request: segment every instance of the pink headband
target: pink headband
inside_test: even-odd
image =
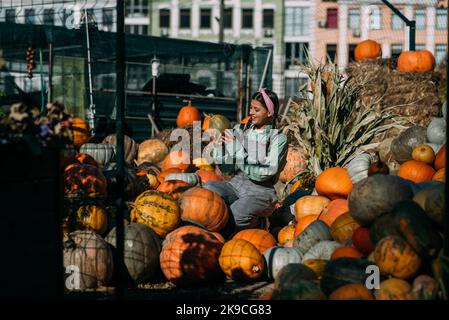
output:
[[[273,103],[265,91],[265,88],[260,88],[259,91],[259,93],[261,93],[264,100],[266,106],[269,112],[273,115],[275,115],[274,105]]]

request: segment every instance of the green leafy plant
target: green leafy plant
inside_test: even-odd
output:
[[[287,123],[283,132],[292,134],[299,145],[307,151],[308,165],[307,171],[317,176],[326,168],[338,166],[343,167],[349,163],[353,158],[363,152],[363,147],[367,147],[374,137],[394,127],[401,127],[402,120],[393,116],[390,112],[392,108],[384,109],[381,113],[377,112],[370,106],[363,105],[359,98],[361,87],[357,86],[351,82],[351,78],[341,74],[337,66],[330,62],[325,65],[314,64],[310,58],[306,65],[301,66],[302,72],[308,75],[311,81],[311,88],[304,86],[300,89],[296,98],[292,103],[290,115],[284,119]]]

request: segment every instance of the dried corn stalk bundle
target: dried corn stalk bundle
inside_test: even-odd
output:
[[[324,169],[335,166],[344,166],[356,156],[368,147],[374,137],[394,127],[402,128],[400,119],[394,119],[390,108],[385,108],[380,112],[375,109],[372,103],[370,104],[360,99],[361,87],[354,82],[340,74],[337,66],[330,63],[326,65],[315,65],[310,59],[308,64],[302,67],[302,72],[306,73],[311,80],[313,90],[304,87],[298,94],[297,98],[292,103],[291,113],[284,119],[288,123],[283,130],[287,135],[296,139],[297,144],[306,149],[308,156],[308,171],[317,176]],[[385,124],[387,120],[391,123]]]

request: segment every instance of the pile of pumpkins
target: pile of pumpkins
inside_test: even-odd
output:
[[[420,73],[433,71],[435,67],[435,59],[433,54],[428,50],[418,50],[414,51],[405,51],[400,54],[397,61],[397,70],[402,72],[411,73],[419,72]],[[356,61],[363,61],[369,59],[373,59],[380,58],[382,53],[381,46],[378,42],[368,39],[357,44],[354,53],[354,57]]]
[[[313,182],[314,192],[298,197],[292,206],[294,217],[291,221],[267,230],[249,229],[236,232],[229,209],[218,194],[202,187],[205,182],[226,179],[201,157],[191,164],[185,163],[188,156],[181,151],[171,151],[158,139],[149,139],[138,145],[130,138],[125,137],[125,157],[128,163],[125,180],[125,195],[128,201],[129,215],[124,223],[125,233],[124,263],[129,282],[135,285],[158,281],[160,276],[180,287],[192,287],[222,283],[228,278],[243,283],[263,280],[274,281],[274,290],[263,299],[436,299],[440,291],[437,280],[442,276],[438,258],[442,245],[442,219],[444,207],[444,184],[436,170],[444,170],[446,146],[442,146],[433,157],[427,158],[429,148],[421,146],[428,140],[409,145],[409,159],[404,159],[396,175],[380,160],[368,155],[366,169],[361,168],[356,159],[345,168],[335,167],[324,170]],[[110,208],[114,191],[114,166],[88,150],[97,150],[86,145],[82,152],[67,156],[63,161],[65,197],[73,205],[64,229],[64,267],[76,266],[81,272],[80,290],[94,289],[100,286],[115,286],[116,277],[113,259],[115,253],[116,235]],[[287,180],[305,165],[300,161],[301,149],[290,148],[283,179]],[[400,169],[410,161],[416,161],[431,167],[435,172],[417,180],[412,168]],[[379,285],[373,289],[366,285],[372,267],[379,270]],[[109,144],[115,152],[114,136],[110,136],[102,144]],[[392,141],[389,153],[397,155]]]

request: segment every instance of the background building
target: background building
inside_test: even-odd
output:
[[[382,44],[382,57],[393,57],[408,49],[409,37],[408,27],[380,0],[224,0],[224,22],[223,41],[229,43],[272,47],[273,70],[272,68],[273,89],[284,99],[293,95],[299,87],[308,81],[307,77],[299,72],[299,64],[306,62],[306,53],[309,51],[314,60],[324,62],[327,56],[338,63],[342,70],[353,58],[353,52],[358,42],[370,38]],[[220,27],[219,22],[221,0],[125,0],[125,31],[129,33],[214,42],[219,42]],[[43,24],[52,24],[72,28],[79,23],[82,13],[85,8],[97,23],[99,30],[115,31],[115,12],[116,0],[104,1],[90,0],[82,1],[67,1],[11,0],[2,2],[0,13],[0,21],[12,21],[20,23]],[[437,63],[441,63],[447,55],[447,0],[390,0],[390,2],[403,12],[408,18],[416,20],[416,49],[427,49],[434,53]],[[218,65],[216,70],[201,69],[191,76],[204,85],[213,88],[220,73],[223,77],[222,87],[225,95],[235,93],[236,88],[227,88],[226,83],[232,82],[235,75],[226,72],[226,66]],[[128,88],[137,89],[142,85],[144,69],[137,66],[129,69]],[[183,63],[182,68],[189,67]]]

